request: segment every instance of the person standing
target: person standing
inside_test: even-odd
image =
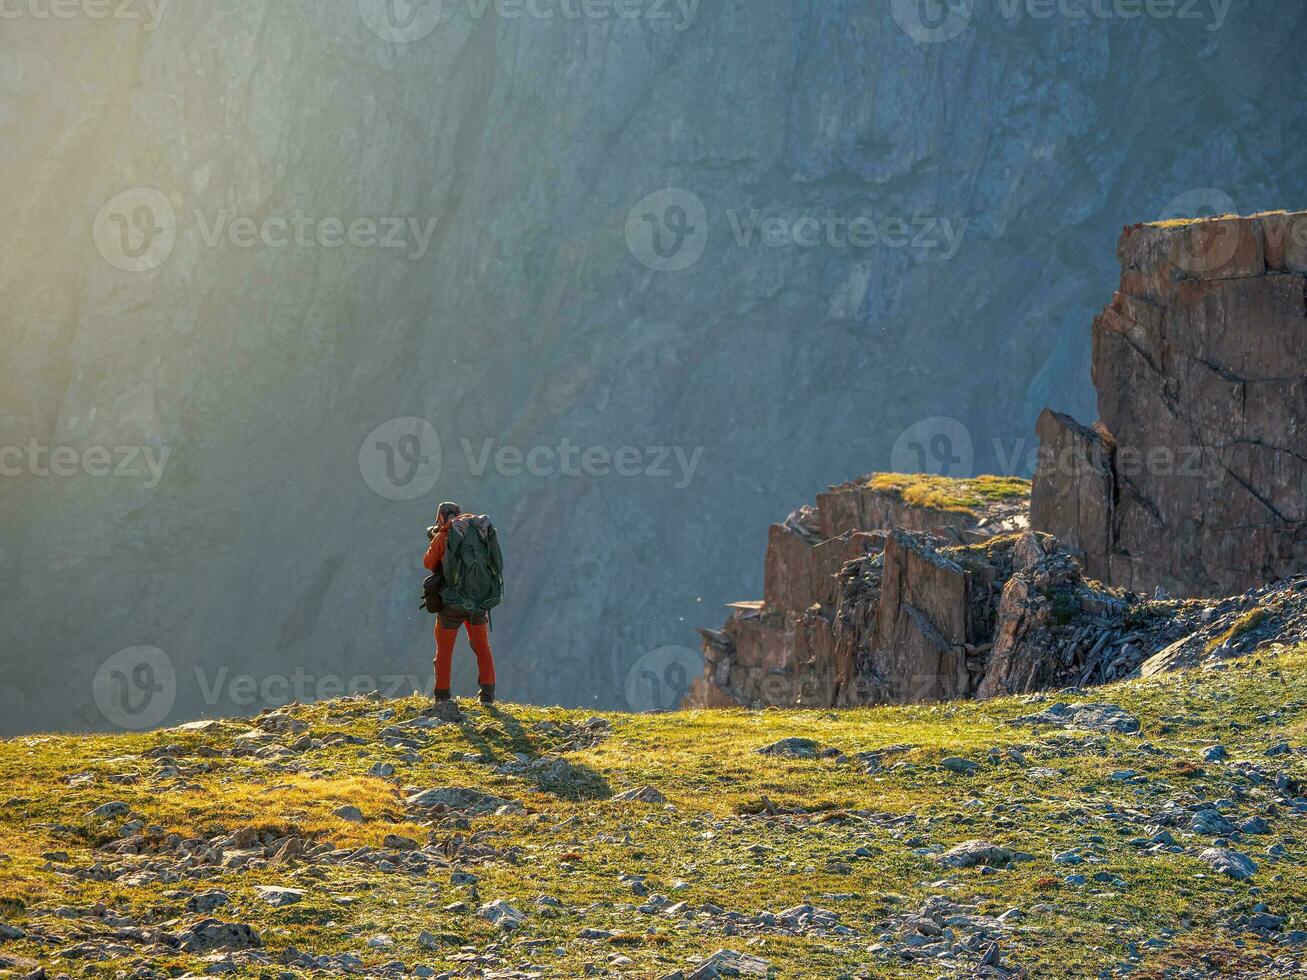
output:
[[[495,530],[488,518],[464,514],[458,503],[445,502],[438,509],[436,526],[428,528],[429,545],[422,564],[432,575],[427,584],[425,603],[429,611],[436,613],[435,636],[436,643],[434,696],[437,701],[451,700],[452,655],[460,629],[465,628],[477,661],[481,703],[495,703],[496,675],[493,654],[489,640],[490,610],[502,602],[503,590],[502,559]]]

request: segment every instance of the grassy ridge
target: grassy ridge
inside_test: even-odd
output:
[[[213,915],[253,926],[274,957],[288,946],[320,956],[350,951],[373,966],[394,961],[452,971],[478,953],[491,970],[539,969],[540,975],[572,978],[589,970],[634,977],[659,977],[725,946],[765,958],[783,977],[935,977],[941,970],[878,953],[884,922],[942,894],[994,917],[1017,906],[1025,915],[1003,941],[1005,961],[1040,977],[1088,978],[1140,954],[1137,977],[1163,977],[1170,966],[1210,962],[1237,966],[1277,952],[1275,944],[1227,930],[1232,918],[1261,903],[1302,929],[1307,899],[1301,816],[1268,804],[1279,789],[1250,780],[1241,762],[1307,780],[1302,754],[1266,758],[1270,744],[1307,742],[1307,648],[1213,671],[1114,685],[1083,699],[1116,703],[1140,717],[1142,736],[1106,735],[1009,724],[1054,702],[1052,697],[836,712],[708,711],[657,716],[607,715],[612,732],[590,747],[574,748],[585,714],[554,709],[467,706],[464,722],[421,731],[425,746],[412,751],[384,746],[379,733],[428,707],[420,698],[382,704],[358,698],[289,710],[306,727],[283,742],[343,732],[358,739],[262,757],[229,754],[249,723],[135,735],[19,738],[0,745],[0,921],[47,938],[0,941],[0,956],[76,976],[105,976],[143,964],[162,971],[204,971],[197,955],[136,949],[99,963],[59,957],[87,925],[54,910],[104,905],[132,921],[178,931],[197,917],[183,908],[189,892],[222,888],[232,901]],[[101,853],[129,817],[92,818],[89,811],[121,801],[158,835],[205,838],[247,827],[346,847],[385,847],[388,834],[441,845],[457,838],[481,846],[425,876],[299,859],[171,881],[79,880],[68,872],[121,862],[137,869],[151,859]],[[1145,854],[1129,840],[1154,833],[1151,822],[1113,820],[1112,811],[1156,812],[1166,804],[1225,799],[1231,819],[1262,815],[1271,832],[1235,844],[1262,865],[1251,883],[1222,878],[1195,857],[1212,839],[1173,827],[1184,853]],[[638,911],[645,900],[623,876],[641,876],[650,895],[751,916],[807,903],[836,912],[843,930],[795,934],[773,927],[733,929],[715,915],[685,918]],[[403,788],[474,787],[523,803],[524,812],[429,821],[405,806]],[[936,853],[976,837],[1031,854],[1034,859],[1009,872],[943,868]],[[773,758],[756,750],[787,736],[803,736],[840,751],[837,758]],[[528,914],[523,928],[507,936],[476,914],[477,904],[501,899]],[[515,756],[569,760],[567,778],[547,785]],[[269,884],[303,889],[304,900],[282,909],[264,903],[254,889]],[[613,800],[608,794],[656,786],[668,805]],[[1068,874],[1119,876],[1126,886],[1067,883]],[[949,756],[979,762],[976,773],[961,776],[939,766]],[[1199,752],[1219,741],[1229,749],[1230,763],[1205,763]],[[1054,863],[1053,855],[1077,848],[1091,859],[1084,867]],[[870,774],[856,753],[881,753],[880,767]],[[345,804],[360,808],[362,823],[334,815]],[[477,875],[474,886],[450,882],[457,869]],[[391,779],[367,774],[379,762],[395,766]],[[1264,850],[1278,842],[1288,856],[1267,862]],[[419,944],[422,933],[446,937],[436,949]],[[165,747],[172,762],[144,756]],[[394,945],[368,947],[381,934]]]
[[[941,511],[979,515],[989,506],[996,503],[1014,502],[1028,499],[1031,491],[1030,481],[1015,477],[984,475],[972,478],[959,479],[923,474],[880,473],[871,478],[867,485],[871,489],[889,493],[911,506],[934,508]]]

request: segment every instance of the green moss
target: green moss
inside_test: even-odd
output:
[[[1304,859],[1297,849],[1246,884],[1220,878],[1189,854],[1142,854],[1128,839],[1144,830],[1111,819],[1125,810],[1151,811],[1174,799],[1228,796],[1224,774],[1195,763],[1199,749],[1219,738],[1236,759],[1258,759],[1268,741],[1307,739],[1307,647],[1231,664],[1220,673],[1189,672],[1115,685],[1093,693],[1138,715],[1156,754],[1140,754],[1137,736],[1089,736],[1009,724],[1052,700],[1024,698],[842,711],[699,711],[659,715],[608,714],[612,734],[588,749],[568,750],[564,724],[580,724],[591,712],[509,705],[490,711],[465,702],[466,722],[434,729],[415,760],[381,742],[381,728],[416,716],[426,701],[342,702],[290,708],[316,738],[340,730],[368,739],[367,745],[330,745],[281,760],[206,753],[228,749],[244,724],[213,731],[16,739],[0,742],[0,913],[17,925],[37,923],[55,935],[72,938],[78,925],[37,910],[100,903],[146,923],[178,918],[177,888],[222,888],[233,898],[228,916],[254,926],[274,959],[290,945],[317,955],[351,951],[363,957],[366,973],[392,960],[460,973],[462,944],[484,949],[503,939],[473,912],[449,911],[452,902],[477,900],[443,870],[427,878],[357,866],[289,864],[245,872],[224,869],[166,884],[79,880],[47,865],[43,852],[65,851],[75,869],[114,859],[94,850],[119,829],[87,818],[90,809],[111,799],[126,802],[147,821],[191,837],[252,825],[297,832],[344,847],[378,846],[392,833],[439,843],[474,834],[479,901],[505,900],[528,913],[527,925],[499,950],[509,963],[543,963],[549,977],[579,977],[617,951],[635,962],[613,974],[660,977],[724,947],[744,949],[772,961],[781,977],[927,977],[938,971],[867,954],[888,914],[913,910],[938,893],[992,916],[1019,905],[1028,916],[1004,944],[1005,961],[1043,979],[1084,980],[1120,963],[1124,947],[1171,931],[1173,949],[1242,956],[1220,938],[1231,915],[1261,901],[1278,911],[1301,909]],[[640,911],[621,874],[647,875],[650,892],[748,914],[812,902],[838,912],[851,935],[786,935],[776,929],[754,942]],[[424,826],[403,809],[402,787],[473,786],[522,801],[529,812],[476,818],[470,831]],[[524,777],[495,771],[515,753],[560,755],[613,792],[652,784],[674,807],[558,796]],[[1036,855],[1017,872],[943,871],[927,851],[980,836]],[[141,954],[95,964],[58,956],[65,943],[5,942],[4,955],[41,959],[51,973],[112,978]],[[850,761],[762,757],[757,748],[797,734],[846,754],[882,750],[883,766],[871,775]],[[1075,846],[1092,848],[1097,870],[1121,876],[1129,888],[1069,885],[1051,855]],[[1243,784],[1246,811],[1266,814],[1274,840],[1297,833],[1292,813],[1267,806],[1275,787]],[[257,884],[290,884],[309,892],[301,904],[275,910],[256,899]],[[148,751],[165,745],[187,770],[183,782],[158,776]],[[150,962],[162,972],[204,972],[202,958],[181,953]],[[982,762],[974,776],[955,776],[938,766],[949,755]],[[1057,776],[1040,780],[1005,754],[1015,747]],[[343,801],[359,806],[368,819],[355,825],[332,814]],[[759,813],[763,794],[778,808],[810,811],[777,819]],[[455,937],[448,947],[430,951],[418,942],[422,932]],[[1137,977],[1170,963],[1160,951],[1147,952]],[[366,774],[380,760],[396,766],[390,781]],[[580,940],[584,928],[612,931],[618,940]],[[548,912],[534,903],[540,894],[559,898],[564,908]],[[1110,776],[1128,767],[1147,781],[1129,785]],[[371,950],[366,938],[385,932],[394,949]],[[73,773],[92,775],[89,783],[69,784]],[[1181,714],[1195,725],[1167,724]]]
[[[871,489],[888,493],[910,505],[957,513],[980,514],[989,504],[1027,499],[1030,493],[1030,482],[1018,478],[987,475],[964,479],[957,479],[925,474],[881,473],[872,477],[866,485]]]
[[[1227,631],[1208,641],[1205,647],[1205,652],[1209,654],[1226,644],[1255,629],[1267,620],[1272,613],[1273,608],[1263,607],[1258,607],[1240,616]]]

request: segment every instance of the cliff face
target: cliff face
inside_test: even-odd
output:
[[[1230,595],[1307,569],[1307,285],[1307,214],[1279,214],[1126,228],[1117,251],[1122,265],[1121,289],[1093,325],[1093,380],[1099,394],[1100,423],[1087,430],[1067,417],[1048,412],[1038,422],[1043,451],[1032,494],[1031,524],[1056,536],[1079,553],[1091,577],[1134,590],[1192,596]]]
[[[886,515],[891,525],[879,531],[848,530],[834,539],[821,537],[819,509],[805,508],[772,529],[767,566],[768,593],[764,601],[735,603],[733,615],[722,630],[701,630],[706,670],[691,688],[685,707],[846,707],[969,699],[1106,683],[1124,677],[1221,662],[1247,653],[1307,641],[1307,576],[1299,576],[1230,598],[1203,600],[1153,599],[1085,577],[1082,555],[1049,535],[1025,530],[1025,500],[1012,496],[965,513],[954,507],[951,524],[930,525],[940,511],[907,501],[926,483],[930,496],[962,498],[995,478],[961,482],[886,474],[837,489],[837,495],[862,490],[873,513]],[[1098,436],[1070,425],[1065,430],[1088,442]]]
[[[769,530],[763,601],[738,603],[722,631],[702,630],[706,670],[690,690],[687,706],[718,706],[738,703],[795,706],[824,706],[909,702],[969,696],[979,682],[981,646],[993,631],[992,608],[1006,574],[986,560],[976,560],[970,548],[1026,528],[1026,487],[1022,481],[987,478],[969,482],[881,473],[835,487]]]
[[[1279,583],[1307,570],[1307,429],[1307,213],[1281,213],[1129,227],[1121,239],[1122,288],[1094,324],[1093,373],[1103,418],[1090,427],[1048,410],[1039,419],[1040,462],[1029,499],[1029,533],[1023,496],[993,477],[960,483],[939,478],[882,474],[837,487],[770,531],[765,601],[741,604],[722,633],[704,632],[708,670],[691,693],[690,706],[730,703],[827,706],[987,697],[1187,666],[1255,644],[1303,639],[1303,579]],[[1189,596],[1246,595],[1212,603],[1149,602],[1137,592],[1158,589]]]
[[[173,1],[153,30],[128,20],[6,18],[0,31],[1,222],[0,446],[169,452],[157,483],[139,455],[121,476],[47,476],[44,455],[0,490],[0,735],[36,727],[103,726],[91,680],[114,651],[145,644],[166,652],[178,678],[173,719],[250,706],[233,698],[232,680],[308,674],[307,696],[335,696],[331,683],[427,685],[431,624],[415,610],[423,528],[440,499],[452,498],[496,517],[510,565],[509,595],[494,632],[505,695],[551,702],[621,704],[625,676],[644,651],[681,642],[701,608],[762,591],[762,541],[749,536],[819,483],[888,463],[898,434],[920,419],[949,415],[966,423],[977,472],[1024,455],[1031,423],[1055,390],[1085,414],[1086,323],[1114,272],[1102,246],[1129,216],[1162,214],[1188,190],[1217,187],[1250,210],[1303,196],[1302,168],[1291,165],[1307,116],[1298,46],[1307,14],[1288,5],[1235,2],[1216,31],[1210,22],[1005,17],[978,3],[968,29],[943,43],[916,43],[887,4],[850,0],[747,0],[661,5],[665,18],[572,20],[468,16],[473,5],[447,3],[440,28],[407,44],[383,40],[351,0]],[[626,246],[627,221],[643,197],[671,186],[693,191],[708,212],[703,256],[684,272],[654,272]],[[772,247],[742,234],[758,218],[905,220],[909,243]],[[299,214],[318,222],[370,220],[401,247],[270,245]],[[589,449],[639,448],[638,473],[517,465],[498,451],[560,450],[564,442]],[[444,445],[437,480],[412,500],[407,468],[433,447],[371,437],[384,422],[427,418]],[[151,204],[176,218],[167,261],[138,273],[105,260],[140,248]],[[118,194],[155,189],[168,205]]]

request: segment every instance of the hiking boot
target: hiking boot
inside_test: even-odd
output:
[[[451,700],[451,692],[448,688],[443,690],[435,687],[433,696],[435,700],[439,702]]]
[[[480,685],[480,700],[482,704],[489,705],[495,703],[495,684],[488,685]]]

